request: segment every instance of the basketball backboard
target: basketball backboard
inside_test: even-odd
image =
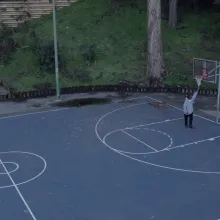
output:
[[[202,75],[204,77],[203,80],[204,81],[212,83],[217,83],[217,79],[218,63],[217,61],[205,59],[197,58],[193,58],[193,77],[195,78],[196,75]]]
[[[199,79],[200,79],[204,81],[212,83],[217,83],[218,81],[218,89],[217,102],[216,121],[219,125],[219,121],[220,103],[220,62],[212,60],[203,59],[199,58],[193,58],[193,77],[197,79],[197,83]]]

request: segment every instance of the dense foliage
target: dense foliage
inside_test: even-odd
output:
[[[57,11],[57,25],[59,48],[59,65],[61,76],[61,85],[74,85],[108,83],[118,83],[121,79],[130,80],[141,81],[146,69],[146,17],[147,9],[145,0],[109,0],[111,1],[99,0],[95,1],[89,0],[82,0],[70,7]],[[203,57],[209,59],[218,59],[218,54],[220,51],[220,1],[216,0],[178,0],[178,28],[173,30],[167,26],[167,22],[169,11],[169,0],[162,0],[162,35],[164,46],[164,58],[168,75],[165,83],[177,83],[188,80],[187,74],[191,74],[193,57]],[[12,29],[2,25],[0,29],[0,77],[8,80],[12,85],[20,90],[25,90],[34,88],[38,83],[48,83],[54,85],[54,53],[52,23],[52,16],[48,15],[41,19],[24,23],[16,29]]]

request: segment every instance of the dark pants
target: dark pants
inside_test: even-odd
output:
[[[184,114],[185,124],[185,126],[188,127],[188,120],[189,122],[189,127],[192,128],[193,117],[193,113],[188,115]]]

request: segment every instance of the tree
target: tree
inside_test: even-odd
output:
[[[169,21],[168,23],[170,27],[175,28],[176,28],[177,24],[177,8],[178,0],[169,0]]]
[[[161,77],[164,72],[163,63],[163,53],[161,35],[161,0],[148,0],[148,62],[147,73],[148,83],[151,84],[158,84],[158,80],[160,81]]]
[[[161,0],[161,16],[162,20],[168,20],[169,16],[169,0]]]

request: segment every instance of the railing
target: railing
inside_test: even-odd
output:
[[[40,17],[44,15],[49,14],[52,12],[52,0],[23,0],[18,1],[14,0],[10,1],[4,0],[6,1],[0,1],[0,23],[6,24],[7,26],[16,27],[18,24],[23,22],[27,20],[40,18]],[[76,2],[78,0],[56,0],[56,6],[58,9],[64,7],[68,6],[72,3]]]

